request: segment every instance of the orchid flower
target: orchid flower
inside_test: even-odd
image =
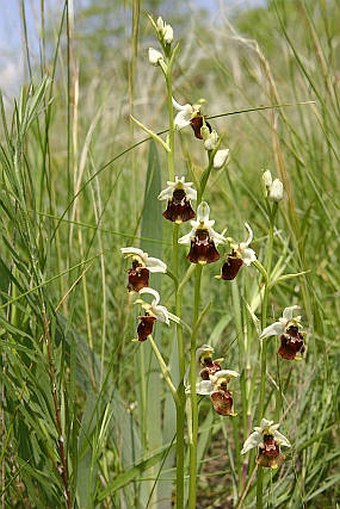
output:
[[[200,114],[200,108],[202,106],[198,104],[192,105],[188,103],[181,106],[173,97],[172,102],[174,107],[179,113],[175,116],[174,123],[175,127],[179,130],[190,125],[191,125],[191,120]]]
[[[141,299],[137,299],[136,303],[141,305],[145,311],[145,315],[139,317],[140,323],[137,328],[138,341],[145,341],[150,334],[152,334],[154,322],[157,320],[164,323],[169,326],[171,320],[179,324],[179,318],[168,311],[166,307],[160,304],[160,296],[158,292],[151,288],[147,287],[143,288],[139,291],[139,294],[148,294],[153,296],[152,304],[148,303]]]
[[[214,348],[209,345],[204,344],[204,345],[196,350],[196,358],[199,365],[202,368],[200,372],[200,377],[204,380],[210,380],[210,375],[214,375],[222,369],[221,364],[224,359],[223,358],[213,359]]]
[[[248,223],[245,223],[245,226],[249,234],[247,239],[245,242],[237,243],[230,237],[227,239],[231,245],[232,251],[231,253],[227,255],[226,260],[222,267],[220,276],[215,276],[219,279],[228,280],[234,280],[242,265],[250,266],[249,265],[256,260],[256,255],[253,249],[248,247],[253,239],[253,232],[251,228]]]
[[[287,360],[300,359],[305,350],[304,339],[304,334],[301,330],[301,316],[294,316],[294,312],[300,307],[295,305],[284,309],[282,318],[281,316],[278,321],[267,327],[262,332],[260,338],[263,339],[272,336],[280,336],[280,346],[278,353],[281,357]]]
[[[217,413],[224,416],[235,416],[233,409],[233,401],[232,394],[227,387],[231,379],[239,377],[239,373],[232,370],[220,370],[215,374],[209,376],[209,380],[202,380],[196,384],[196,393],[203,396],[209,396],[212,402],[214,408]],[[191,389],[189,385],[186,389],[186,393],[190,393]]]
[[[149,274],[158,272],[165,273],[167,269],[166,264],[157,258],[149,257],[148,253],[142,251],[141,249],[132,247],[121,248],[121,252],[132,259],[132,267],[128,271],[128,290],[138,292],[143,288],[149,286]]]
[[[175,176],[175,182],[167,181],[167,185],[168,187],[161,191],[158,197],[159,200],[168,200],[167,207],[163,214],[163,216],[168,220],[177,223],[185,222],[196,216],[195,212],[191,206],[191,200],[197,200],[197,191],[192,188],[193,184],[192,182],[185,182],[185,176],[181,177]]]
[[[263,417],[259,427],[254,427],[255,431],[248,437],[243,446],[241,454],[245,454],[253,448],[258,448],[258,452],[257,463],[262,466],[274,469],[281,465],[285,458],[285,457],[280,451],[280,446],[291,447],[289,440],[282,434],[278,430],[280,424],[273,424],[274,421],[269,421]]]
[[[177,241],[181,244],[189,244],[191,248],[186,258],[193,263],[211,263],[218,260],[220,256],[216,248],[217,245],[226,241],[225,237],[221,234],[217,233],[212,227],[215,223],[215,221],[209,219],[210,209],[209,205],[203,201],[199,206],[197,210],[197,220],[191,221],[192,230]]]
[[[200,112],[203,100],[197,104],[192,105],[190,104],[181,105],[172,97],[173,107],[179,112],[175,117],[174,121],[174,125],[176,129],[180,130],[190,125],[194,132],[195,137],[198,139],[203,140],[203,133],[205,129],[208,134],[212,132],[211,126]]]

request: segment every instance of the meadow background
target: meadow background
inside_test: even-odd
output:
[[[307,357],[299,363],[278,363],[276,339],[269,344],[267,418],[284,415],[282,430],[294,445],[283,467],[274,473],[265,473],[265,507],[333,508],[339,505],[339,450],[336,433],[338,420],[339,360],[338,200],[339,164],[339,75],[340,12],[338,0],[270,0],[266,3],[191,2],[97,0],[54,2],[21,0],[15,7],[19,21],[10,32],[12,40],[19,41],[10,75],[1,74],[0,130],[1,212],[0,286],[1,382],[1,507],[40,508],[66,507],[64,492],[67,485],[75,508],[171,508],[174,473],[175,409],[149,345],[130,342],[136,334],[136,307],[126,290],[126,264],[118,249],[133,244],[171,263],[171,227],[160,217],[164,206],[155,199],[167,180],[165,155],[130,121],[130,113],[158,132],[167,127],[165,86],[159,71],[148,63],[147,48],[156,44],[146,12],[165,18],[173,26],[181,47],[174,73],[174,95],[181,104],[206,98],[205,114],[220,117],[210,120],[230,149],[230,165],[211,176],[206,193],[220,232],[226,226],[235,238],[243,238],[245,220],[252,225],[255,237],[252,245],[261,260],[266,256],[268,221],[261,181],[262,169],[267,168],[284,181],[286,195],[279,209],[273,260],[276,279],[287,273],[304,273],[297,277],[278,280],[272,292],[268,317],[274,322],[288,305],[300,304],[307,336]],[[220,269],[213,264],[205,270],[201,301],[211,306],[201,325],[198,344],[211,343],[229,368],[238,370],[244,382],[233,390],[237,418],[221,418],[213,413],[209,401],[200,403],[198,508],[255,507],[254,482],[249,482],[254,456],[245,477],[241,445],[257,421],[259,341],[253,321],[261,301],[261,280],[254,268],[245,268],[232,284],[213,279]],[[205,164],[201,146],[188,130],[176,135],[176,174],[200,174]],[[176,379],[174,327],[157,329],[156,339]],[[162,291],[162,303],[172,309],[174,302],[170,278],[154,278],[154,285]],[[184,316],[190,316],[192,305],[192,282],[185,293]],[[68,464],[68,477],[63,479],[61,456]],[[180,266],[183,274],[188,265],[183,248]],[[262,111],[259,106],[287,105]]]

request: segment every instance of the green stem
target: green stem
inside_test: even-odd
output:
[[[265,281],[265,286],[261,312],[261,327],[262,331],[266,327],[267,317],[267,311],[269,294],[270,290],[271,272],[273,252],[273,244],[274,222],[277,209],[274,204],[270,217],[269,234],[269,238],[267,254],[267,278]],[[260,422],[263,417],[265,402],[266,364],[267,366],[267,341],[264,337],[261,342],[261,371],[260,394],[258,414],[258,421]],[[257,480],[257,488],[256,509],[262,509],[263,505],[263,469],[259,468]]]
[[[172,66],[173,65],[169,66],[166,78],[168,101],[168,120],[169,124],[168,145],[171,150],[167,153],[168,171],[169,180],[173,182],[175,178],[174,159],[174,131],[175,133],[174,124],[174,113],[172,101],[172,78],[171,74],[172,70]]]
[[[213,151],[209,151],[208,154],[208,158],[209,160],[208,165],[205,169],[200,180],[200,186],[198,190],[197,205],[199,205],[202,200],[206,186],[210,176],[213,163],[213,159],[212,155]]]
[[[263,507],[263,468],[260,467],[258,471],[257,480],[257,485],[256,483],[257,488],[256,501],[256,509],[262,509]]]
[[[190,376],[192,423],[192,440],[190,446],[190,467],[189,490],[189,509],[196,509],[196,486],[197,464],[197,449],[198,427],[198,412],[196,388],[196,359],[197,337],[197,325],[199,314],[201,277],[203,266],[199,263],[196,268],[196,276],[194,294],[193,332],[191,338],[190,361]]]
[[[179,373],[180,379],[177,390],[176,423],[176,433],[177,437],[176,446],[176,509],[184,509],[184,469],[185,447],[184,433],[185,423],[185,407],[186,399],[184,383],[185,369],[185,357],[183,331],[180,325],[178,323],[177,328],[178,354]],[[176,301],[176,312],[177,316],[181,316],[182,307],[181,302],[181,295],[177,292]]]
[[[262,302],[261,317],[261,327],[262,331],[266,326],[267,318],[267,310],[270,287],[271,273],[272,258],[273,252],[273,247],[274,215],[272,215],[271,218],[269,230],[269,240],[267,254],[267,280],[265,280],[265,285],[264,294]],[[265,338],[261,341],[261,375],[260,396],[259,405],[258,418],[260,421],[263,417],[265,394],[266,368],[266,362],[267,342]]]
[[[181,325],[177,324],[178,367],[179,373],[179,383],[177,389],[176,414],[176,509],[184,509],[184,469],[185,447],[184,431],[185,425],[185,406],[186,400],[184,383],[185,369],[185,353],[183,333]],[[182,287],[178,285],[179,263],[178,241],[179,233],[179,225],[174,223],[173,230],[173,269],[175,277],[176,293],[175,302],[176,316],[182,317]]]

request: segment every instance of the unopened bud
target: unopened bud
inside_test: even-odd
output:
[[[213,160],[213,167],[218,170],[219,169],[220,169],[227,164],[229,156],[229,149],[220,149],[222,150],[217,150]]]
[[[263,182],[268,192],[269,192],[270,189],[272,184],[272,176],[270,170],[266,170],[263,174],[262,176]]]
[[[149,61],[152,65],[157,66],[163,58],[163,54],[153,48],[149,48],[148,53]]]
[[[216,131],[217,130],[212,130],[211,133],[207,126],[202,126],[201,129],[201,134],[203,138],[204,142],[204,146],[207,151],[210,151],[215,149],[218,143],[219,139],[219,137]]]
[[[271,186],[269,194],[269,198],[271,201],[278,202],[282,200],[283,198],[283,184],[278,178],[273,181],[273,182]]]

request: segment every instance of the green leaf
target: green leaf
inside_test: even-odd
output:
[[[142,239],[141,244],[141,248],[154,256],[158,257],[162,256],[163,219],[162,214],[162,207],[161,203],[157,198],[161,189],[161,171],[156,144],[151,140],[148,161],[147,175],[144,195],[144,204],[142,216],[141,233]],[[154,241],[159,241],[158,243]]]

